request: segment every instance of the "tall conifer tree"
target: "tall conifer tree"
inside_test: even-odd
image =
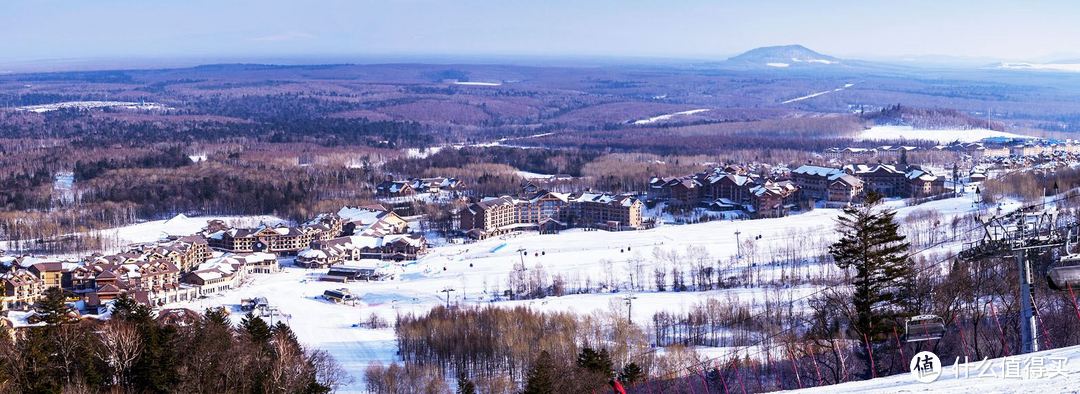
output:
[[[828,248],[838,268],[854,270],[851,282],[853,288],[852,303],[856,315],[852,317],[850,328],[854,338],[868,346],[885,339],[892,334],[896,318],[903,316],[913,283],[913,271],[909,253],[910,243],[899,232],[899,226],[895,220],[895,212],[881,207],[881,195],[871,192],[862,206],[845,208],[837,221],[837,228],[842,238]],[[870,366],[869,352],[862,352],[862,356]]]

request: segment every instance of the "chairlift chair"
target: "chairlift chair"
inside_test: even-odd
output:
[[[908,319],[905,324],[905,341],[909,343],[941,339],[945,333],[945,326],[943,318],[935,315],[918,315]]]
[[[1057,262],[1052,265],[1047,271],[1048,287],[1055,290],[1068,290],[1069,288],[1080,289],[1080,254],[1071,254],[1063,257]]]

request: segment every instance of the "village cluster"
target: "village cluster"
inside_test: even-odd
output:
[[[804,165],[789,171],[778,171],[767,177],[748,172],[744,167],[732,166],[676,178],[653,178],[650,183],[649,198],[655,201],[664,201],[671,205],[701,206],[718,211],[743,211],[755,218],[779,217],[820,204],[828,206],[842,206],[858,203],[869,192],[873,191],[886,197],[915,198],[941,195],[946,192],[945,179],[919,166],[903,164],[880,164],[852,164],[837,168],[809,165]]]
[[[344,207],[335,213],[323,214],[300,226],[262,225],[255,228],[233,228],[221,221],[210,221],[203,231],[193,235],[169,238],[160,242],[132,245],[118,254],[94,254],[75,261],[53,260],[30,256],[0,256],[0,310],[27,309],[50,288],[60,288],[84,311],[93,313],[121,294],[127,294],[138,302],[155,307],[175,302],[190,301],[239,286],[248,275],[280,272],[279,257],[293,256],[297,267],[324,268],[347,261],[401,260],[414,259],[426,250],[428,244],[422,235],[410,232],[406,221],[393,212],[379,206],[360,207]],[[330,275],[330,281],[353,278],[376,279],[375,267],[367,267],[362,275]]]
[[[522,182],[517,196],[484,197],[452,211],[452,229],[472,239],[483,239],[516,231],[534,230],[543,233],[554,233],[567,228],[594,228],[612,231],[635,230],[651,227],[652,223],[644,219],[642,214],[643,204],[636,194],[618,194],[585,192],[556,192],[548,190],[546,186],[557,185],[560,177],[553,177],[541,185],[528,181]],[[465,200],[473,194],[462,181],[452,178],[415,178],[401,181],[386,180],[375,187],[381,202],[392,204],[405,200],[428,196],[436,200],[455,198]]]
[[[829,148],[824,151],[823,156],[843,162],[897,162],[906,153],[926,151],[951,152],[963,153],[975,161],[981,161],[992,162],[1004,159],[1031,158],[1039,156],[1061,154],[1080,154],[1080,142],[1072,140],[1061,141],[1038,139],[1019,139],[997,137],[984,139],[978,142],[957,142],[925,148],[914,146],[881,146],[868,148],[862,147]]]
[[[753,165],[732,165],[681,177],[651,179],[646,197],[649,202],[665,202],[668,206],[699,207],[717,211],[739,211],[753,218],[781,217],[795,211],[817,206],[838,207],[860,203],[867,193],[874,192],[888,198],[903,198],[920,199],[951,195],[963,181],[975,183],[987,180],[987,168],[1059,166],[1080,160],[1080,145],[1073,141],[1060,142],[1036,139],[1017,140],[1005,138],[989,138],[980,142],[954,143],[927,148],[908,146],[883,146],[871,148],[829,148],[821,156],[829,164],[800,166],[792,170],[784,167],[759,168]],[[969,159],[963,172],[954,166],[950,180],[942,174],[936,174],[926,166],[908,164],[908,154],[928,151],[947,151],[962,153]]]

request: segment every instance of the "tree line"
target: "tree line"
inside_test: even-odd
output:
[[[59,289],[51,288],[36,305],[29,321],[35,326],[19,330],[13,343],[8,332],[0,332],[0,392],[64,392],[69,393],[120,392],[203,393],[243,392],[264,393],[329,393],[348,383],[348,377],[332,357],[323,351],[304,348],[297,340],[290,327],[280,322],[272,326],[260,318],[249,314],[237,325],[233,325],[224,309],[209,309],[201,316],[192,312],[193,319],[164,322],[155,319],[150,309],[123,295],[114,303],[109,320],[78,319]]]

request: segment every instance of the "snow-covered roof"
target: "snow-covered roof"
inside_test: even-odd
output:
[[[360,248],[368,247],[369,248],[374,248],[381,247],[384,241],[382,237],[377,237],[361,235],[351,236],[350,241],[353,247]]]
[[[24,268],[28,268],[38,263],[47,262],[47,259],[31,256],[25,256],[18,260],[18,265]]]
[[[350,207],[346,206],[341,208],[337,213],[339,217],[346,221],[353,222],[371,223],[379,219],[385,212],[366,208],[356,207]]]
[[[196,271],[192,273],[194,275],[198,277],[202,280],[205,281],[223,278],[225,274],[217,270],[199,270],[201,271]]]
[[[845,183],[849,185],[857,187],[863,184],[862,180],[854,176],[844,173],[842,173],[837,176],[828,178],[833,182],[838,182]]]
[[[257,261],[261,261],[275,259],[278,257],[275,254],[266,252],[252,252],[254,253],[249,253],[242,256],[242,257],[249,262]]]
[[[837,173],[842,172],[840,169],[808,165],[803,165],[792,171],[792,173],[799,174],[815,176],[827,177],[833,175]]]
[[[327,257],[326,253],[321,250],[308,248],[303,250],[298,253],[298,257],[309,259],[318,259]]]
[[[403,242],[408,244],[412,246],[419,246],[423,244],[424,240],[422,237],[410,235],[411,234],[397,234],[395,235],[389,235],[383,238],[383,243]]]

